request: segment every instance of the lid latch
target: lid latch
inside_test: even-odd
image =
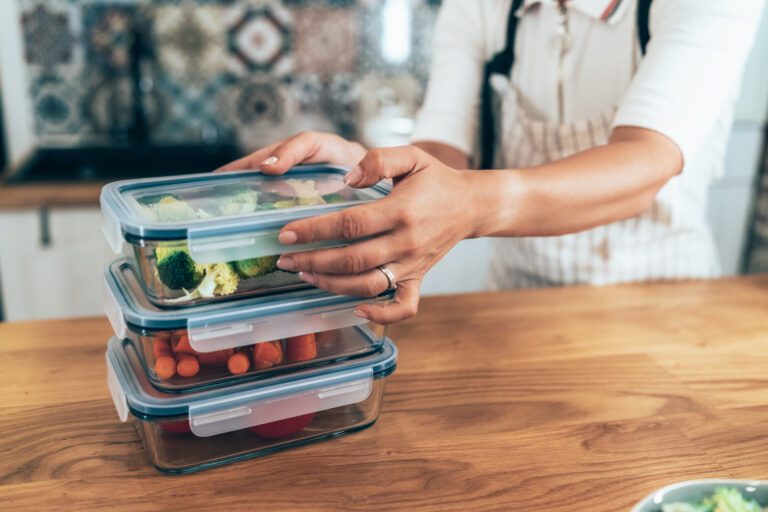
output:
[[[127,327],[122,311],[118,304],[115,294],[112,288],[109,284],[105,275],[102,279],[102,290],[104,302],[104,310],[109,321],[114,331],[116,337],[123,339],[126,337]]]
[[[111,396],[119,417],[122,422],[127,422],[129,410],[128,408],[126,396],[118,379],[114,369],[113,364],[108,355],[106,356],[107,375],[107,381]]]
[[[189,406],[189,419],[192,432],[199,437],[206,437],[243,429],[303,415],[358,403],[367,399],[371,394],[373,387],[373,368],[359,368],[343,372],[310,378],[299,381],[283,383],[255,390],[222,400],[215,399]]]
[[[114,253],[118,254],[122,252],[123,244],[124,242],[121,225],[113,210],[106,202],[103,196],[100,199],[102,218],[102,224],[101,222],[102,231]]]

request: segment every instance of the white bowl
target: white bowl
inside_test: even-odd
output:
[[[633,508],[631,512],[659,512],[662,505],[677,502],[697,502],[713,494],[718,487],[732,487],[738,489],[745,497],[756,501],[764,507],[768,505],[768,482],[763,481],[703,479],[699,480],[684,481],[672,484],[650,494]]]

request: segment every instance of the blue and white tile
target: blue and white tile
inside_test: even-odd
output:
[[[293,19],[290,11],[276,1],[267,1],[263,2],[241,2],[230,8],[227,14],[228,26],[227,30],[228,70],[241,76],[257,73],[266,73],[277,76],[285,75],[293,71]]]

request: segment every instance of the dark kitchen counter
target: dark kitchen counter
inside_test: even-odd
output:
[[[176,145],[172,146],[93,146],[62,148],[39,148],[20,164],[17,170],[0,180],[0,209],[31,209],[53,206],[98,206],[101,187],[108,182],[125,179],[208,172],[241,156],[243,151],[232,145]]]

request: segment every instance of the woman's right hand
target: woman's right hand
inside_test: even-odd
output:
[[[260,170],[266,174],[280,175],[284,173],[293,166],[302,163],[326,163],[345,166],[351,168],[355,166],[363,157],[366,153],[366,149],[359,143],[349,141],[335,134],[320,132],[302,132],[287,139],[276,142],[223,166],[215,171]]]

